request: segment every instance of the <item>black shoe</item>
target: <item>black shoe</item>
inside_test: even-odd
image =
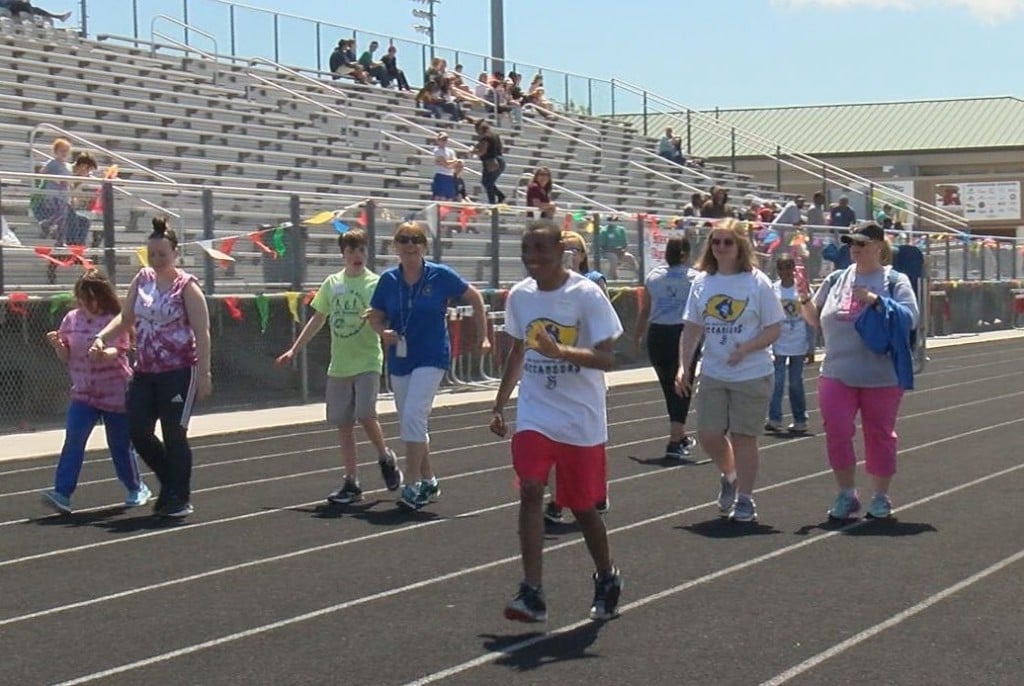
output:
[[[153,501],[152,510],[153,514],[159,516],[161,511],[166,507],[169,497],[161,490],[154,502]]]
[[[611,571],[602,575],[595,573],[593,577],[595,589],[594,598],[589,615],[592,620],[607,620],[618,616],[618,605],[623,585],[621,574],[618,569],[613,567]]]
[[[396,491],[403,485],[403,475],[396,463],[396,456],[392,450],[388,448],[385,457],[379,460],[379,465],[383,480],[388,491]]]
[[[520,585],[518,592],[507,605],[504,611],[505,618],[510,620],[531,623],[544,622],[547,618],[546,604],[542,589],[533,586],[524,581]]]
[[[599,515],[606,515],[610,510],[610,498],[606,495],[605,499],[603,499],[596,504],[596,509]]]
[[[328,502],[332,503],[345,505],[362,500],[363,496],[362,490],[354,478],[346,477],[343,481],[339,489],[334,492],[330,493],[327,497]]]
[[[564,521],[563,514],[563,508],[555,503],[553,500],[546,505],[544,512],[544,519],[548,522],[555,524],[559,524]]]

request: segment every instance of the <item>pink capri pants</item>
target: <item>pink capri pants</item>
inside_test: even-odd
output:
[[[903,391],[899,386],[862,388],[848,386],[837,379],[818,377],[819,406],[824,425],[828,461],[833,471],[853,468],[857,462],[853,442],[855,431],[855,416],[860,412],[864,445],[866,470],[869,475],[880,477],[890,477],[895,474],[898,439],[895,426]]]

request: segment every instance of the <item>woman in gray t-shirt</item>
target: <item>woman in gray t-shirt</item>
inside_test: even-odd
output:
[[[855,485],[856,456],[853,444],[856,414],[860,413],[863,433],[866,470],[873,482],[874,493],[867,511],[868,517],[883,518],[891,515],[891,503],[888,496],[889,485],[896,470],[897,438],[895,426],[903,390],[898,381],[891,356],[873,352],[865,345],[854,325],[864,308],[886,306],[885,299],[890,299],[908,311],[915,325],[919,314],[915,295],[907,277],[883,265],[883,258],[888,248],[883,230],[874,224],[854,228],[840,239],[850,246],[851,266],[829,277],[812,298],[805,288],[800,297],[802,314],[809,323],[821,326],[825,344],[825,356],[819,376],[819,405],[824,425],[828,460],[834,473],[839,491],[828,512],[830,518],[840,520],[855,519],[861,508]]]

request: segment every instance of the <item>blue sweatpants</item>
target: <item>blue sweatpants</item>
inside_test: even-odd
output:
[[[86,444],[98,420],[102,417],[108,446],[118,479],[128,491],[138,490],[142,484],[135,454],[131,448],[127,414],[100,410],[80,401],[72,401],[67,410],[65,439],[56,470],[54,489],[60,494],[70,497],[76,487],[84,459]]]

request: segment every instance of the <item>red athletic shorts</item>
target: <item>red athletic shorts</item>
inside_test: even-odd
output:
[[[547,484],[551,468],[555,467],[556,481],[555,500],[562,506],[574,510],[584,510],[594,507],[596,503],[606,498],[606,457],[604,444],[589,446],[578,446],[557,442],[536,431],[527,430],[515,433],[511,443],[514,470],[520,481],[532,481]]]

